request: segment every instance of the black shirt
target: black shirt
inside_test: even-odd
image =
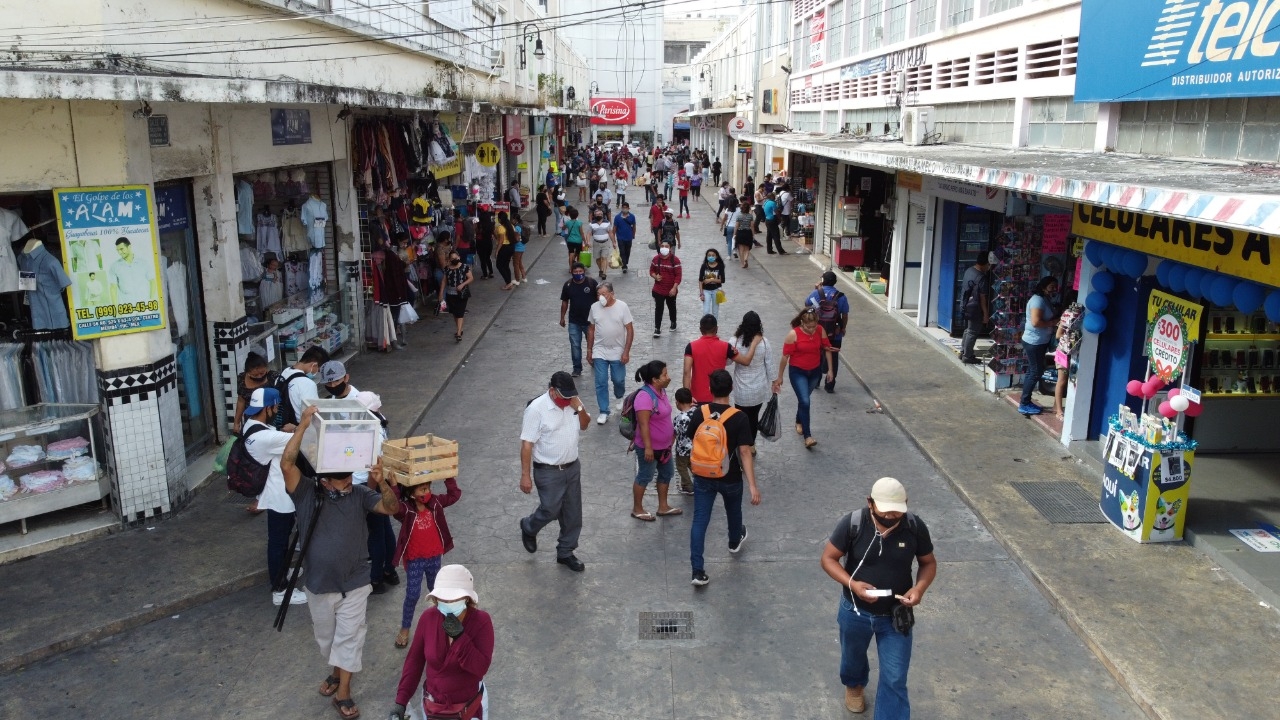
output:
[[[851,549],[849,535],[852,513],[843,516],[829,537],[829,541],[835,548],[845,551],[843,564],[846,571],[851,573],[856,569],[855,580],[867,583],[878,589],[891,589],[895,595],[902,595],[914,585],[912,565],[914,559],[933,553],[933,547],[929,531],[922,520],[914,516],[914,523],[909,523],[907,515],[884,539],[878,536],[868,507],[860,511],[861,515],[858,535]],[[881,616],[889,615],[899,602],[895,597],[881,598],[872,604],[854,597],[846,586],[843,590],[844,597],[854,601],[859,609]]]
[[[739,411],[724,420],[731,456],[728,470],[723,478],[701,478],[715,482],[742,482],[742,469],[738,448],[752,444],[749,421],[743,412]],[[686,436],[692,440],[704,418],[701,404],[694,409],[687,427]],[[733,406],[717,403],[709,403],[712,414],[717,416]]]
[[[588,277],[581,283],[576,283],[572,280],[566,281],[562,289],[561,300],[569,302],[568,313],[568,321],[580,325],[587,325],[590,308],[597,301],[597,281]]]

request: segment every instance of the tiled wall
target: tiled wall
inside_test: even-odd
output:
[[[186,499],[186,491],[174,495],[170,489],[172,483],[180,484],[186,462],[179,415],[175,358],[171,355],[149,365],[98,373],[100,391],[106,407],[105,431],[108,463],[113,470],[112,505],[125,525],[141,522],[176,510]]]
[[[223,425],[219,428],[221,438],[228,437],[228,431],[234,420],[236,397],[236,379],[248,349],[250,323],[247,316],[232,322],[215,322],[211,324],[211,337],[216,371],[214,378],[214,396],[222,400],[222,409]]]

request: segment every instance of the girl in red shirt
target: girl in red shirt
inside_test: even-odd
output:
[[[817,310],[812,307],[806,307],[791,321],[792,329],[784,340],[778,375],[772,386],[773,392],[779,393],[784,370],[797,397],[796,432],[803,436],[806,449],[817,445],[816,439],[812,437],[810,423],[810,396],[817,388],[822,378],[821,367],[822,353],[827,352],[828,368],[834,368],[836,348],[832,346],[824,329],[819,325]],[[834,383],[834,375],[829,371],[825,379],[829,383]]]
[[[428,591],[435,589],[436,577],[441,568],[442,556],[454,547],[445,519],[444,508],[456,503],[462,494],[454,478],[448,478],[444,481],[447,491],[445,495],[434,495],[431,490],[431,482],[400,488],[402,500],[394,516],[401,524],[393,563],[399,565],[403,559],[407,580],[406,594],[403,606],[401,627],[395,641],[395,646],[402,649],[408,646],[415,609],[421,592],[422,579],[426,579]]]

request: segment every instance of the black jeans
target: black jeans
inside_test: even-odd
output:
[[[780,232],[779,220],[776,216],[771,220],[766,219],[766,244],[768,252],[773,253],[775,244],[779,253],[785,252],[781,241]]]
[[[623,269],[628,269],[629,261],[633,242],[632,240],[619,240],[618,243],[620,256]]]
[[[284,567],[284,559],[288,548],[288,544],[296,519],[296,513],[282,513],[272,510],[267,510],[267,519],[268,541],[267,547],[269,582],[272,586],[273,591],[284,589],[288,578],[281,579],[282,572],[288,572]],[[309,502],[311,498],[305,498],[303,502]]]
[[[760,413],[763,407],[763,403],[752,406],[735,405],[735,407],[747,417],[749,423],[750,433],[750,444],[754,446],[757,438]]]
[[[1050,343],[1040,344],[1032,344],[1022,343],[1028,365],[1027,373],[1024,377],[1021,398],[1021,405],[1031,404],[1033,393],[1043,374],[1045,365],[1045,355]]]
[[[786,237],[790,235],[791,231],[791,223],[792,215],[784,214],[779,215],[780,221],[780,231],[782,236]]]
[[[392,528],[389,516],[374,512],[366,515],[368,534],[367,548],[370,559],[370,573],[371,583],[382,582],[385,576],[395,572],[395,566],[393,562],[396,544],[396,537]]]
[[[546,228],[547,220],[551,213],[539,210],[537,217],[537,232],[540,234],[545,234],[547,230]]]
[[[497,269],[505,284],[510,284],[512,280],[512,276],[510,264],[514,253],[514,244],[508,244],[499,249],[496,259]]]
[[[478,257],[482,273],[482,277],[492,277],[494,271],[492,263],[492,240],[477,240],[475,252]]]
[[[676,296],[665,295],[654,292],[650,292],[655,302],[655,330],[660,330],[662,325],[664,310],[664,304],[669,311],[671,326],[674,330],[677,321],[676,300]]]

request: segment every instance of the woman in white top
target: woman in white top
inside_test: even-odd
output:
[[[757,313],[750,311],[744,314],[741,323],[735,331],[731,343],[739,352],[746,353],[754,350],[754,356],[748,365],[732,364],[733,380],[733,397],[736,408],[747,416],[750,426],[752,454],[756,454],[755,443],[761,409],[773,394],[772,387],[775,366],[770,344],[764,336],[761,320]]]
[[[608,268],[613,248],[618,247],[612,224],[607,216],[598,211],[593,214],[590,230],[592,238],[592,250],[594,261],[598,268],[600,280],[605,280],[607,276],[606,272]]]

